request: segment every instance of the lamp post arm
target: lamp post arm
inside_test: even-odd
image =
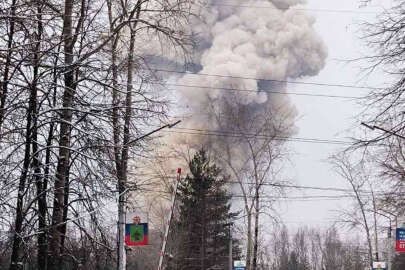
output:
[[[363,122],[361,122],[361,126],[362,125],[368,128],[368,129],[373,130],[377,129],[394,136],[398,137],[402,139],[405,139],[405,136],[400,135],[394,132],[375,125],[371,126]]]
[[[170,124],[167,124],[163,126],[158,128],[158,129],[153,130],[148,133],[143,135],[140,137],[134,139],[127,143],[128,146],[130,146],[134,143],[147,137],[165,128],[171,128],[175,126],[181,122],[181,120],[179,120],[174,123]]]

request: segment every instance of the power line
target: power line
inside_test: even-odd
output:
[[[348,189],[332,187],[320,187],[316,186],[296,185],[288,184],[268,183],[262,183],[259,185],[264,186],[268,186],[279,187],[299,189],[316,190],[324,191],[347,192],[353,192],[353,190],[352,189]],[[376,195],[384,195],[397,194],[399,193],[391,192],[382,192],[367,190],[359,190],[357,191],[361,194],[370,194],[374,193]],[[353,197],[353,195],[348,194],[346,195],[324,195],[324,197]],[[159,192],[164,193],[168,193],[172,194],[168,191],[162,191],[150,189],[140,189],[143,191]],[[243,185],[257,185],[256,183],[252,182],[242,182]],[[236,184],[240,184],[240,182],[236,181],[227,181],[227,183]],[[175,178],[175,176],[165,176],[165,178]],[[235,196],[243,196],[245,195],[237,194],[230,195]],[[310,197],[314,197],[314,195],[307,195]],[[275,196],[269,196],[273,198]],[[148,174],[144,174],[142,175],[146,175]],[[270,195],[266,195],[264,196],[268,196]],[[149,175],[152,176],[153,174]]]
[[[352,195],[335,195],[326,196],[328,195],[312,196],[281,196],[261,195],[260,198],[268,199],[272,199],[282,201],[302,201],[300,202],[315,200],[339,200],[345,198],[353,198]],[[26,238],[34,236],[43,233],[51,228],[70,222],[78,220],[90,215],[104,208],[110,204],[104,203],[82,215],[79,215],[72,219],[67,220],[58,224],[49,226],[43,230],[37,230],[29,234],[21,237]],[[348,189],[332,188],[315,187],[305,186],[291,185],[281,184],[263,183],[262,185],[276,186],[281,187],[287,187],[301,189],[311,189],[333,191],[352,191]],[[254,198],[254,195],[247,195],[247,196],[239,194],[228,194],[233,198],[246,198],[244,197]],[[149,191],[159,193],[172,194],[172,192],[166,191],[153,190],[149,190]],[[230,183],[238,183],[240,182],[234,181],[230,181]],[[371,191],[360,191],[363,192],[371,193]],[[128,191],[127,188],[126,190],[118,196]],[[148,191],[147,189],[142,189],[142,191]],[[256,184],[254,183],[244,183],[247,184]]]
[[[302,82],[286,80],[267,79],[263,78],[246,77],[242,76],[236,76],[217,74],[213,74],[187,71],[171,70],[159,68],[151,68],[147,70],[162,72],[172,73],[185,74],[199,76],[215,77],[224,78],[242,79],[249,80],[263,81],[281,83],[291,84],[306,85],[321,86],[330,87],[353,88],[357,89],[376,90],[381,90],[386,89],[381,87],[373,87],[363,86],[344,84],[321,83],[311,82]]]
[[[335,95],[315,94],[307,93],[291,92],[287,92],[272,90],[263,90],[243,89],[235,88],[219,87],[207,86],[195,85],[173,84],[168,83],[170,84],[166,84],[164,85],[173,86],[191,88],[212,89],[228,91],[243,92],[265,93],[279,94],[284,95],[308,96],[313,97],[339,98],[346,99],[361,99],[365,97],[357,96],[351,96]],[[153,84],[161,84],[159,83],[150,83]]]
[[[324,12],[327,13],[341,13],[362,14],[378,14],[382,12],[374,11],[369,11],[351,10],[345,9],[347,10],[330,9],[326,9],[306,8],[282,7],[278,8],[277,7],[263,6],[243,5],[232,4],[224,3],[218,3],[220,4],[215,3],[214,5],[208,6],[210,7],[221,6],[230,7],[243,8],[264,9],[269,9],[287,11],[287,10],[300,11]]]
[[[299,201],[301,202],[319,200],[323,201],[326,200],[338,200],[350,197],[350,195],[330,196],[289,196],[291,197],[285,196],[279,196],[262,195],[260,198],[277,200],[282,201]],[[49,226],[42,230],[37,230],[29,234],[22,236],[22,239],[32,237],[39,234],[44,233],[51,228],[58,226],[84,218],[104,208],[110,204],[104,203],[81,215],[76,216],[75,218],[69,219],[65,221],[58,224]],[[229,194],[233,198],[242,198],[247,197],[243,195],[234,194]],[[149,190],[155,192],[168,194],[172,194],[172,192],[166,191],[157,191]],[[128,191],[126,190],[120,194],[122,194]],[[142,189],[142,191],[147,191],[146,189]],[[254,197],[256,196],[246,196],[248,197]],[[1,237],[0,240],[4,240]]]
[[[334,201],[343,199],[354,198],[354,195],[317,195],[309,196],[311,195],[305,196],[280,196],[264,195],[260,195],[259,198],[260,198],[262,202],[274,202],[274,200],[281,201],[313,201],[332,200]],[[255,195],[251,195],[235,194],[229,193],[231,194],[225,194],[228,196],[239,199],[250,198],[256,198],[256,196]],[[169,191],[153,190],[142,189],[143,192],[147,191],[150,192],[154,192],[164,194],[172,194]],[[206,195],[206,197],[212,197],[210,198],[220,197],[220,195]],[[268,200],[263,200],[263,199],[267,199]]]
[[[353,192],[353,190],[352,189],[348,189],[329,187],[323,187],[309,186],[295,185],[287,184],[267,183],[263,183],[259,185],[268,186],[269,186],[285,188],[304,189],[317,190],[326,191],[347,192]],[[371,194],[374,193],[370,190],[358,190],[358,193],[364,193]],[[373,192],[375,193],[373,194],[378,194],[382,195],[393,194],[391,193]],[[238,181],[230,181],[230,183],[240,184],[239,183]],[[256,183],[253,183],[249,182],[247,183],[243,183],[245,184],[256,185]]]
[[[191,132],[187,131],[171,130],[166,130],[161,132],[172,133],[183,134],[196,135],[209,136],[222,137],[245,138],[245,137],[261,139],[272,139],[278,141],[298,142],[307,143],[325,144],[336,145],[350,145],[351,143],[347,141],[341,141],[327,140],[311,138],[304,138],[284,137],[280,136],[274,137],[262,135],[258,135],[238,133],[230,133],[213,131]]]
[[[302,189],[317,190],[326,191],[347,192],[353,192],[353,190],[351,189],[338,188],[330,187],[321,187],[311,186],[293,185],[287,184],[267,183],[266,183],[261,184],[265,186],[282,187],[287,188]],[[372,195],[372,194],[381,196],[388,195],[401,194],[403,193],[387,192],[379,191],[381,192],[368,190],[357,190],[357,192],[363,196],[365,195],[363,194],[368,194]],[[236,181],[235,181],[232,183],[240,183]],[[249,184],[256,184],[254,183],[246,183]],[[353,195],[346,195],[349,196],[353,197]]]
[[[313,12],[332,13],[339,13],[360,14],[368,14],[372,15],[375,14],[379,14],[383,11],[372,11],[348,9],[342,9],[312,8],[298,7],[300,8],[294,7],[278,7],[264,6],[248,5],[244,5],[229,3],[217,3],[209,5],[197,5],[200,7],[206,9],[218,6],[230,7],[241,8],[264,9],[268,9],[285,11],[289,10],[298,11],[309,11]],[[171,11],[181,11],[178,9],[167,10],[153,9],[142,9],[142,11],[158,12]],[[37,16],[38,14],[47,15],[55,15],[55,13],[48,13],[44,12],[42,13],[30,14],[24,15],[24,18],[28,16]],[[391,14],[400,14],[400,12],[386,12],[384,13]],[[12,17],[9,15],[0,15],[0,17]],[[10,8],[10,7],[3,9],[6,10]]]
[[[233,132],[219,131],[203,129],[189,128],[174,127],[173,129],[178,130],[189,130],[194,131],[209,132],[213,132],[221,134],[234,135],[238,135],[250,137],[266,138],[273,139],[273,138],[281,140],[288,139],[297,140],[314,141],[321,142],[325,142],[330,143],[328,142],[337,143],[350,144],[350,142],[346,141],[332,140],[324,139],[312,138],[298,137],[278,136],[274,136],[262,134],[247,133],[241,132]]]

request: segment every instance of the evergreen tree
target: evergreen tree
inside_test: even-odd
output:
[[[305,257],[305,259],[300,258],[299,254],[297,252],[293,251],[290,254],[289,260],[287,266],[288,264],[288,270],[310,270],[310,266],[308,261]]]
[[[299,270],[299,263],[298,256],[296,252],[292,251],[290,254],[290,256],[288,264],[288,270]]]
[[[221,175],[221,169],[211,162],[205,150],[198,151],[189,164],[190,174],[179,185],[178,197],[180,204],[179,210],[180,214],[175,229],[178,233],[178,249],[173,260],[175,262],[168,268],[194,270],[205,270],[216,265],[222,269],[228,269],[229,265],[229,227],[238,214],[230,212],[231,202],[230,204],[231,197],[226,191],[225,186],[228,181],[228,177]],[[234,239],[233,258],[240,258],[240,249],[238,246],[238,241]]]

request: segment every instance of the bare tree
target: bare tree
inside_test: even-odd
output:
[[[373,256],[373,250],[371,231],[373,227],[370,223],[370,217],[368,216],[369,202],[368,197],[364,197],[364,187],[370,184],[369,175],[364,172],[364,164],[354,164],[349,158],[346,153],[342,153],[331,158],[331,161],[337,173],[345,179],[349,184],[353,192],[353,197],[355,201],[355,207],[354,211],[343,211],[340,221],[349,225],[349,227],[354,228],[360,226],[366,236],[368,247],[369,263],[372,268]],[[377,232],[375,238],[375,249],[378,250],[378,245]],[[374,223],[376,227],[376,217],[374,213]],[[373,199],[371,204],[375,206],[375,199]],[[359,212],[359,215],[355,214]]]
[[[395,0],[391,8],[385,9],[378,15],[375,21],[364,22],[361,26],[363,31],[363,42],[372,49],[373,53],[361,60],[366,62],[365,72],[371,75],[376,71],[385,73],[388,82],[383,82],[387,87],[375,88],[371,89],[369,95],[363,101],[365,110],[359,117],[365,128],[365,135],[358,140],[353,147],[361,150],[363,158],[370,162],[374,163],[376,172],[380,174],[387,183],[386,190],[399,192],[403,184],[404,175],[401,166],[403,158],[402,151],[405,136],[404,135],[405,124],[403,111],[404,97],[404,88],[405,78],[403,70],[402,61],[405,52],[403,48],[403,39],[405,28],[403,24],[404,17],[403,13],[405,1],[401,0]],[[397,197],[396,192],[392,192],[385,199],[388,204],[394,204],[400,206],[395,203]],[[360,1],[365,5],[372,3],[372,0]]]
[[[338,228],[333,227],[323,231],[313,228],[300,228],[290,237],[287,228],[274,228],[275,232],[269,240],[267,245],[272,247],[262,256],[266,257],[267,263],[270,267],[263,269],[280,270],[296,269],[313,270],[333,270],[337,269],[348,270],[363,270],[368,263],[366,256],[361,247],[363,243],[350,240],[340,240]]]
[[[11,74],[15,73],[11,70],[13,69],[12,57],[14,53],[13,47],[14,43],[15,26],[17,18],[16,17],[17,4],[17,0],[13,0],[8,6],[4,7],[6,11],[8,8],[10,11],[9,20],[9,24],[5,26],[9,29],[6,29],[6,37],[7,49],[5,52],[5,60],[2,66],[1,70],[2,78],[1,85],[0,108],[0,135],[1,133],[1,129],[5,113],[9,87],[9,83],[11,78],[10,72]]]
[[[215,122],[219,130],[225,132],[227,136],[220,137],[210,142],[218,157],[235,180],[243,196],[243,209],[246,216],[247,228],[247,246],[246,253],[247,269],[256,269],[258,262],[260,215],[267,214],[271,219],[276,220],[276,212],[273,206],[274,200],[270,199],[272,195],[278,196],[283,195],[282,183],[287,182],[278,178],[283,168],[282,161],[287,160],[287,151],[283,144],[284,139],[293,131],[292,123],[293,113],[289,111],[283,111],[283,107],[271,106],[264,106],[259,109],[244,105],[238,97],[234,96],[227,99],[213,102],[222,102],[223,111],[215,113],[215,105],[211,108],[215,117]]]
[[[0,114],[1,139],[0,144],[2,151],[0,160],[1,174],[1,211],[10,215],[2,215],[2,225],[8,227],[13,234],[10,269],[15,269],[32,254],[33,240],[37,241],[37,269],[50,269],[63,268],[64,262],[70,261],[79,266],[83,256],[76,252],[78,246],[89,246],[94,250],[108,252],[112,243],[106,236],[106,225],[102,221],[104,202],[114,200],[117,182],[119,193],[127,187],[127,162],[141,153],[146,153],[148,140],[133,143],[135,138],[150,129],[150,124],[167,118],[165,103],[158,94],[160,79],[148,69],[145,48],[155,53],[157,47],[176,50],[184,54],[191,44],[188,32],[188,22],[192,1],[123,1],[119,2],[107,1],[67,0],[61,4],[53,1],[33,1],[13,0],[0,3],[0,46],[6,49],[0,52],[1,97]],[[111,20],[106,21],[106,10]],[[92,218],[87,219],[80,210]],[[106,32],[105,25],[110,25]]]

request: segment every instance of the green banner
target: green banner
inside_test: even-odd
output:
[[[144,230],[143,226],[139,225],[134,225],[136,226],[131,226],[130,231],[130,236],[131,242],[140,242],[144,240]]]

